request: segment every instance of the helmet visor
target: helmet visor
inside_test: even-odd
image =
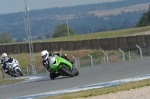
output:
[[[46,53],[44,56],[41,57],[44,59],[46,59],[47,55]]]
[[[8,56],[4,56],[3,58],[6,62],[8,60]]]

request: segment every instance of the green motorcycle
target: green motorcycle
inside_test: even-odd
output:
[[[69,61],[57,55],[55,55],[49,58],[49,61],[50,65],[49,63],[50,69],[51,69],[59,73],[63,76],[68,76],[73,77],[79,75],[79,72],[75,66],[76,65],[74,65]]]

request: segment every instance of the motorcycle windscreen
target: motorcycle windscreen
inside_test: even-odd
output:
[[[70,68],[72,68],[72,64],[67,60],[56,55],[56,62],[55,63],[50,65],[50,68],[54,70],[57,70],[62,67],[61,66],[60,64],[63,63],[67,64]]]

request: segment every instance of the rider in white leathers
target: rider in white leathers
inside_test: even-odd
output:
[[[3,69],[5,73],[11,76],[13,76],[9,73],[7,64],[10,63],[15,62],[13,61],[18,61],[12,57],[8,56],[7,53],[3,53],[2,55],[1,64]]]

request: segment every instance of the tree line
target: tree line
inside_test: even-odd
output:
[[[140,19],[141,20],[137,23],[137,27],[141,27],[150,25],[150,4],[149,6],[149,10],[144,13]]]
[[[11,37],[9,32],[4,32],[0,34],[0,44],[9,43],[15,42],[14,41],[12,37]]]
[[[122,12],[121,14],[115,15],[109,15],[101,17],[96,16],[93,14],[89,14],[86,12],[97,10],[103,10],[112,9],[120,7],[126,7],[131,6],[136,4],[147,3],[150,1],[148,0],[121,0],[123,1],[110,2],[94,4],[82,5],[70,7],[57,8],[53,8],[41,10],[34,10],[30,12],[29,12],[31,28],[33,39],[42,39],[43,37],[48,38],[55,37],[64,36],[68,35],[68,30],[66,27],[66,19],[60,19],[54,16],[59,15],[68,15],[72,14],[76,15],[72,18],[68,20],[68,24],[70,35],[81,34],[104,31],[109,30],[113,30],[138,26],[143,26],[146,24],[144,23],[149,24],[146,17],[147,13],[146,15],[145,12],[148,10],[141,10],[133,12]],[[27,34],[25,33],[23,16],[23,12],[19,12],[19,13],[12,14],[0,15],[0,33],[3,33],[3,31],[10,31],[9,36],[13,38],[17,38],[14,40],[17,42],[23,41],[24,38],[27,38]],[[143,18],[142,19],[143,12],[145,14]],[[145,22],[141,21],[141,22],[138,20],[145,20]],[[33,37],[35,36],[36,38]]]

